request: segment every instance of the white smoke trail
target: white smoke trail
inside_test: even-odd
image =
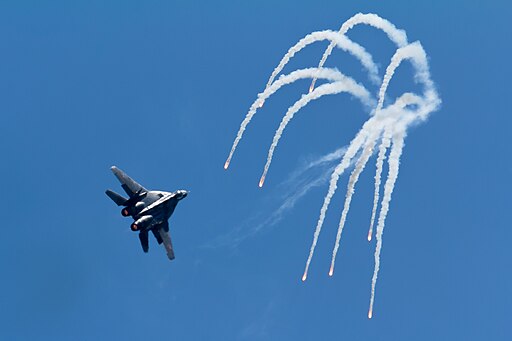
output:
[[[397,113],[406,112],[402,109],[410,104],[417,104],[421,103],[421,99],[413,94],[407,93],[398,98],[396,103],[385,109],[381,110],[379,115],[375,115],[368,120],[356,136],[351,142],[340,164],[335,169],[331,177],[330,185],[322,206],[315,230],[312,243],[306,264],[302,280],[306,281],[309,268],[322,227],[329,204],[337,188],[337,183],[341,175],[350,164],[352,159],[361,148],[368,138],[369,135],[388,125],[392,125],[388,121],[396,122],[396,117],[387,118],[393,113]],[[401,126],[405,126],[404,122]]]
[[[367,70],[369,74],[369,78],[374,82],[379,83],[381,78],[378,75],[378,67],[374,62],[372,56],[361,46],[340,33],[329,30],[320,31],[309,34],[303,38],[288,50],[272,73],[266,85],[266,88],[270,87],[276,77],[295,54],[309,45],[319,41],[328,40],[331,42],[332,48],[336,46],[351,54],[357,58]]]
[[[429,69],[426,54],[419,42],[415,42],[397,50],[388,67],[379,94],[379,105],[381,108],[387,87],[396,69],[404,59],[411,59],[412,63],[416,70],[415,79],[424,84],[424,97],[418,101],[418,97],[412,94],[404,94],[397,102],[404,107],[412,103],[417,104],[419,108],[411,115],[405,110],[397,110],[398,120],[393,127],[395,133],[388,162],[389,166],[388,177],[384,189],[384,194],[379,215],[376,234],[377,243],[375,253],[375,267],[372,281],[370,303],[368,317],[372,318],[376,283],[380,266],[380,254],[382,247],[382,236],[392,194],[398,174],[400,157],[403,149],[405,134],[408,125],[417,120],[425,120],[431,112],[437,109],[440,104],[440,100],[430,77]]]
[[[364,24],[372,26],[382,31],[387,34],[391,41],[393,41],[398,47],[402,47],[408,44],[405,31],[398,29],[393,24],[377,15],[369,13],[368,14],[358,13],[343,23],[338,33],[344,35],[353,27],[360,24]],[[335,45],[331,42],[325,51],[319,63],[319,67],[323,67],[327,59],[330,55]],[[314,78],[311,84],[310,91],[315,88],[316,78]]]
[[[404,133],[408,125],[419,117],[424,119],[431,111],[436,109],[440,102],[432,82],[429,77],[428,66],[425,53],[420,44],[416,42],[398,50],[393,57],[391,62],[386,71],[386,76],[387,80],[379,92],[379,98],[380,106],[378,105],[375,116],[366,122],[360,133],[367,130],[366,135],[378,128],[385,126],[382,121],[382,117],[387,116],[392,120],[395,129]],[[425,85],[425,91],[424,100],[415,95],[407,93],[400,97],[395,104],[384,110],[382,110],[383,99],[390,81],[396,69],[403,59],[411,59],[417,71],[416,78]],[[315,232],[313,241],[303,277],[303,281],[306,279],[308,270],[325,216],[326,211],[332,197],[337,187],[336,183],[339,177],[346,167],[342,167],[343,161],[339,168],[336,169],[332,176],[329,190],[325,198]],[[419,105],[418,110],[413,114],[406,110],[401,109],[409,104],[415,104]],[[395,146],[403,145],[403,136],[400,141],[394,142]],[[380,232],[380,238],[382,234],[383,225],[379,216]],[[389,191],[389,175],[386,184],[387,191]],[[389,206],[389,199],[385,197],[387,201],[386,206]],[[349,156],[353,157],[347,152],[344,159]],[[380,249],[383,241],[378,241]],[[361,146],[361,142],[357,146],[358,151]],[[398,147],[394,147],[395,154]],[[380,121],[372,121],[377,118]]]
[[[383,163],[386,155],[387,150],[390,145],[390,137],[386,130],[383,135],[382,140],[379,146],[379,151],[376,163],[375,187],[374,194],[374,199],[371,218],[369,230],[367,240],[371,241],[372,236],[373,232],[373,227],[379,200],[381,177],[383,167]]]
[[[418,118],[422,120],[426,119],[429,113],[437,109],[440,103],[440,101],[433,83],[430,78],[429,68],[426,54],[421,44],[417,41],[398,49],[393,56],[390,63],[387,68],[382,84],[379,91],[378,101],[376,113],[382,108],[386,92],[390,81],[401,62],[405,60],[410,59],[415,69],[415,80],[424,84],[424,98],[420,107],[413,119],[417,119]]]
[[[347,148],[345,147],[341,147],[325,155],[320,157],[313,160],[309,159],[310,160],[304,162],[301,166],[296,169],[282,182],[278,185],[288,188],[289,184],[295,184],[298,178],[311,169],[320,166],[322,166],[335,160],[340,160],[345,153]],[[333,168],[329,173],[330,174],[334,170],[334,166]]]
[[[335,263],[336,256],[339,248],[340,242],[341,237],[346,220],[347,215],[350,208],[350,206],[355,187],[360,175],[364,169],[369,159],[373,152],[373,148],[375,147],[377,136],[373,135],[368,140],[366,143],[362,153],[359,158],[354,169],[351,174],[348,183],[345,201],[336,237],[335,245],[333,250],[331,264],[329,272],[329,276],[333,275]]]
[[[375,259],[375,266],[372,279],[370,303],[368,317],[371,318],[373,314],[373,307],[375,295],[375,288],[380,266],[380,254],[382,246],[382,237],[386,218],[389,208],[389,204],[391,200],[391,196],[395,185],[399,170],[400,157],[402,153],[404,144],[404,133],[400,131],[397,135],[393,136],[393,142],[388,162],[389,166],[388,176],[384,188],[384,193],[376,231],[376,237],[377,243],[374,257]]]
[[[368,106],[370,106],[372,101],[370,93],[361,85],[356,82],[351,78],[347,77],[341,81],[325,84],[314,91],[306,95],[303,95],[301,99],[296,102],[288,109],[279,126],[274,136],[273,141],[269,149],[267,159],[262,176],[258,185],[262,187],[264,182],[273,157],[274,151],[278,144],[283,132],[288,124],[297,112],[311,101],[318,99],[325,95],[337,94],[343,92],[348,92],[359,99]]]
[[[342,173],[351,165],[351,161],[364,144],[368,136],[370,126],[374,124],[374,116],[366,122],[356,136],[351,142],[342,160],[332,173],[328,191],[324,199],[324,201],[320,211],[320,215],[315,230],[312,243],[306,264],[304,273],[301,281],[306,281],[310,264],[312,259],[325,217],[328,208],[331,200],[337,188],[337,183]]]
[[[382,108],[387,89],[396,69],[405,58],[410,58],[414,54],[419,56],[415,58],[421,61],[416,63],[423,69],[426,62],[426,57],[422,59],[420,48],[422,51],[421,44],[418,49],[418,43],[413,43],[397,50],[392,58],[390,63],[388,66],[379,91],[379,92],[377,109],[375,111],[378,116]],[[389,147],[390,141],[389,136],[385,134],[379,147],[379,153],[376,164],[375,186],[374,195],[374,200],[369,230],[367,238],[370,242],[372,237],[374,221],[378,204],[382,169],[386,152]]]
[[[373,232],[373,228],[377,210],[380,194],[381,175],[382,175],[383,164],[386,154],[391,142],[390,127],[384,130],[381,142],[379,146],[379,151],[376,163],[375,187],[374,192],[374,199],[369,229],[367,239],[371,241]],[[403,110],[406,106],[414,104],[421,107],[423,101],[421,98],[411,93],[405,93],[392,105],[383,110],[381,109],[376,115],[377,117],[382,116],[389,116],[393,119],[392,115],[403,115],[408,112]],[[395,121],[391,121],[394,122],[386,124],[391,127]]]
[[[308,169],[324,163],[330,162],[334,160],[339,159],[345,154],[347,148],[345,147],[341,147],[330,153],[322,157],[317,160],[308,163],[307,167]]]
[[[439,100],[429,76],[427,59],[424,50],[419,42],[415,42],[397,50],[392,58],[390,63],[387,68],[382,84],[379,91],[378,102],[376,113],[377,116],[382,108],[385,96],[389,83],[393,76],[395,71],[404,59],[411,59],[416,68],[416,79],[422,82],[425,86],[425,91],[426,103],[432,104],[427,106],[426,110],[417,110],[424,115],[414,115],[424,119],[432,111],[436,109],[439,104]],[[389,148],[390,140],[386,133],[379,148],[379,153],[376,165],[375,185],[374,200],[368,236],[368,241],[370,241],[373,233],[373,226],[379,199],[379,193],[383,163],[387,149]],[[413,94],[406,94],[396,101],[401,102],[402,106],[414,103],[420,105],[420,109],[425,106],[423,101]],[[411,118],[416,120],[416,117]]]
[[[223,168],[227,169],[238,144],[241,139],[246,128],[255,114],[257,110],[266,99],[281,88],[281,87],[292,83],[300,79],[316,77],[330,81],[341,81],[347,78],[342,73],[335,69],[326,68],[322,69],[312,68],[308,68],[295,71],[287,75],[283,75],[268,88],[264,92],[259,94],[257,99],[252,104],[246,116],[242,122],[227,159]]]
[[[357,25],[363,24],[371,26],[380,30],[384,32],[389,38],[389,39],[399,47],[404,46],[408,44],[406,31],[399,29],[393,24],[387,20],[375,14],[371,13],[357,13],[342,24],[340,28],[339,33],[344,34]]]
[[[393,76],[396,69],[400,64],[403,59],[403,49],[398,49],[392,58],[390,63],[387,68],[381,85],[379,91],[378,98],[378,102],[376,110],[377,114],[383,106],[384,98],[390,81]]]

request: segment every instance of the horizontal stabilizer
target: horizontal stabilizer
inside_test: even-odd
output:
[[[128,199],[125,198],[121,195],[109,189],[105,193],[119,206],[120,206],[124,205],[127,201]]]

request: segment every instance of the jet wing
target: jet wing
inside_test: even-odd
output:
[[[138,193],[147,192],[147,189],[146,189],[131,178],[125,173],[121,170],[116,167],[117,166],[112,166],[111,169],[115,176],[117,177],[121,184],[125,192],[131,197],[132,197]]]
[[[168,222],[164,222],[156,227],[158,233],[159,233],[162,240],[167,253],[168,258],[172,261],[175,257],[171,239],[170,237],[169,230]]]

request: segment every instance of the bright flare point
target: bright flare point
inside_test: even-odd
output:
[[[371,241],[372,237],[372,234],[370,230],[367,237],[368,241]]]
[[[310,93],[314,90],[314,86],[312,83],[309,89],[309,93]]]
[[[265,102],[266,101],[262,101],[259,106],[259,108],[262,108]]]
[[[305,282],[307,278],[307,273],[304,273],[303,278],[302,276],[302,281]]]
[[[230,161],[229,163],[229,161],[228,159],[225,163],[224,168],[226,171],[228,169]]]
[[[368,313],[368,318],[371,319],[372,317],[372,309],[370,309]]]
[[[259,183],[259,184],[260,189],[263,185],[265,180],[265,178],[266,177],[262,176]]]
[[[331,276],[333,276],[333,272],[334,270],[332,265],[329,272],[329,276],[333,277]]]

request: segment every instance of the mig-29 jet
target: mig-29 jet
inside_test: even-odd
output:
[[[173,213],[179,201],[187,196],[188,191],[184,190],[178,190],[174,192],[154,191],[149,191],[132,179],[121,170],[112,165],[111,170],[121,183],[121,186],[129,197],[128,199],[111,190],[106,190],[106,194],[119,206],[125,206],[121,211],[122,216],[126,217],[130,216],[135,220],[131,225],[131,231],[139,231],[139,237],[143,251],[147,253],[149,248],[149,240],[148,235],[150,231],[154,236],[159,244],[164,244],[169,260],[175,259],[172,243],[169,233],[169,227],[168,220]]]

